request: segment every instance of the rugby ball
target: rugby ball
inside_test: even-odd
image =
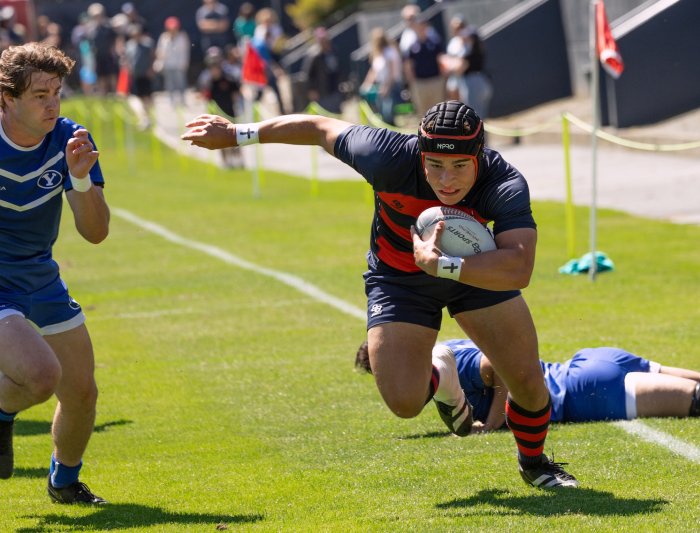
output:
[[[436,225],[440,221],[444,221],[445,228],[437,245],[442,252],[448,256],[465,257],[496,249],[496,243],[490,230],[473,217],[455,208],[440,206],[436,206],[423,211],[417,219],[415,227],[418,234],[424,241],[431,237]]]

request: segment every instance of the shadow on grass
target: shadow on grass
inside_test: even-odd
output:
[[[506,490],[496,489],[483,490],[468,498],[458,499],[436,505],[438,509],[459,510],[469,515],[494,515],[503,516],[504,514],[519,515],[550,516],[576,514],[599,516],[629,516],[663,511],[663,507],[669,504],[668,500],[620,498],[611,493],[583,488],[539,491],[535,494],[526,496],[516,496]]]
[[[33,468],[15,468],[13,475],[14,477],[29,478],[48,478],[49,468],[48,463],[45,467]]]
[[[31,436],[51,433],[51,421],[18,419],[15,423],[14,428],[14,436]],[[133,423],[133,421],[124,419],[120,419],[114,421],[102,423],[95,426],[93,432],[98,433],[105,431],[112,427],[128,425]]]
[[[451,432],[447,431],[432,431],[430,432],[416,434],[412,434],[398,437],[398,440],[412,440],[425,439],[442,438],[454,436]]]
[[[99,433],[107,430],[112,427],[128,425],[133,423],[133,421],[124,419],[117,420],[96,425],[93,430],[93,433]]]
[[[139,528],[156,526],[166,524],[179,524],[185,526],[192,526],[199,525],[207,529],[227,529],[229,525],[252,523],[263,520],[264,516],[259,514],[239,515],[224,515],[170,512],[159,508],[134,504],[109,504],[103,507],[95,507],[95,512],[84,516],[49,514],[40,517],[32,516],[24,517],[31,519],[39,518],[39,523],[34,527],[17,529],[17,533],[40,533],[53,526],[63,526],[75,531],[118,530],[129,528]]]
[[[50,434],[51,430],[51,421],[35,420],[29,420],[18,418],[14,425],[14,436],[31,436],[45,434]]]

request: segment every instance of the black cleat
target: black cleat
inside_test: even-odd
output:
[[[541,458],[541,463],[532,466],[528,465],[519,465],[519,472],[526,484],[539,488],[578,487],[579,483],[574,476],[565,471],[562,467],[569,463],[559,463],[551,461],[544,453]]]
[[[66,504],[72,504],[77,503],[93,505],[103,505],[108,503],[106,500],[92,493],[85,483],[77,481],[63,488],[57,488],[52,485],[49,478],[48,485],[48,494],[55,503]]]
[[[14,460],[13,447],[13,429],[14,421],[0,421],[0,479],[7,479],[11,477],[13,473]]]
[[[444,423],[453,434],[462,437],[469,435],[473,424],[472,407],[464,394],[462,394],[462,401],[455,405],[444,403],[434,399],[439,414]]]

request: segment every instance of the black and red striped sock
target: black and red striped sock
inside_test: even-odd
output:
[[[440,376],[439,371],[433,364],[432,369],[431,379],[429,385],[429,392],[428,396],[426,400],[426,405],[431,401],[434,395],[438,388],[440,381]]]
[[[507,425],[514,435],[518,451],[518,461],[523,465],[538,463],[543,453],[544,445],[548,430],[551,414],[551,398],[544,408],[535,412],[529,411],[516,404],[509,395],[505,411]]]

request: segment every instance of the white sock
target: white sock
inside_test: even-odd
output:
[[[437,389],[434,394],[434,398],[441,402],[456,406],[461,405],[464,398],[464,393],[459,382],[459,378],[457,370],[455,357],[453,351],[447,346],[438,344],[433,348],[432,355],[432,365],[437,368],[440,375],[440,381]]]

